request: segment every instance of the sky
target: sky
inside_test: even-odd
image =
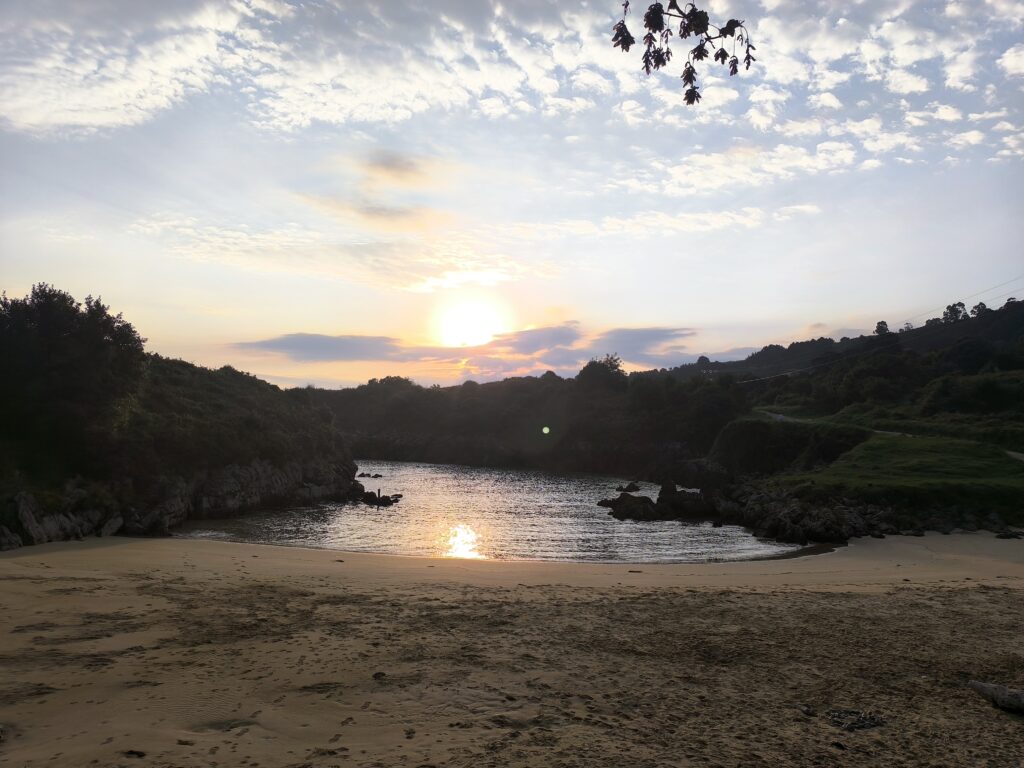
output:
[[[745,356],[765,344],[870,331],[877,320],[922,322],[956,299],[1000,305],[1007,295],[1024,296],[1024,0],[719,0],[706,4],[713,20],[745,19],[759,61],[736,78],[707,61],[698,69],[703,100],[687,108],[679,75],[688,45],[675,40],[675,59],[663,73],[642,74],[639,45],[626,55],[610,45],[611,27],[622,14],[618,1],[468,0],[349,2],[342,0],[0,0],[0,287],[13,298],[46,281],[78,297],[99,296],[147,337],[149,350],[213,367],[229,364],[284,386],[347,386],[390,374],[441,384],[556,371],[571,376],[590,358],[617,352],[631,370]],[[637,4],[626,20],[639,40],[644,6]]]

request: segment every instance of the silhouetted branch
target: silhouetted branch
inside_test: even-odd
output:
[[[694,63],[706,60],[710,54],[715,62],[728,67],[730,76],[739,73],[740,60],[736,53],[738,45],[743,51],[744,68],[748,70],[756,60],[753,53],[756,49],[751,41],[743,20],[731,19],[721,26],[712,24],[707,12],[698,8],[692,3],[687,3],[681,7],[676,0],[669,0],[667,10],[660,2],[650,5],[644,15],[643,22],[646,33],[643,38],[645,49],[642,58],[642,66],[646,74],[667,67],[673,55],[669,42],[674,33],[681,39],[696,38],[697,43],[688,53],[681,77],[686,88],[684,98],[687,105],[694,105],[701,100]],[[630,9],[630,0],[623,0],[623,18],[613,26],[612,44],[627,53],[636,42],[625,23]],[[667,19],[678,20],[678,27],[674,32],[672,24]],[[725,48],[731,38],[731,51]],[[717,46],[712,44],[720,40]]]

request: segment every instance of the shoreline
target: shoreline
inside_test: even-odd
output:
[[[480,559],[373,553],[227,540],[178,537],[141,538],[120,536],[48,543],[0,553],[0,580],[6,569],[23,561],[52,562],[77,569],[129,573],[152,562],[195,557],[219,565],[246,556],[276,566],[267,576],[278,576],[287,567],[318,573],[338,562],[347,564],[345,578],[403,580],[455,578],[468,584],[493,586],[519,579],[570,586],[597,586],[628,576],[633,583],[656,587],[739,586],[749,589],[786,586],[809,588],[843,586],[855,589],[903,585],[914,575],[928,583],[950,583],[957,580],[994,580],[1005,586],[1024,588],[1024,540],[1000,540],[993,533],[980,531],[951,534],[930,533],[920,537],[860,538],[843,545],[814,545],[778,556],[725,561],[650,563]],[[107,553],[118,556],[113,564],[98,562]]]
[[[207,541],[305,550],[317,552],[334,552],[352,555],[377,555],[386,557],[452,560],[483,560],[502,563],[544,563],[570,565],[690,565],[737,563],[809,557],[826,554],[847,546],[850,542],[834,543],[819,543],[802,546],[780,553],[733,559],[685,560],[655,561],[612,560],[570,560],[484,557],[476,558],[466,558],[442,556],[435,556],[311,546],[304,544],[292,544],[272,542],[253,541],[224,537],[189,536],[172,531],[169,537],[154,537],[191,541]]]

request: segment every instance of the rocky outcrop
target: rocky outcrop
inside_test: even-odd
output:
[[[280,466],[259,460],[246,465],[231,465],[187,481],[181,478],[168,481],[158,503],[146,508],[129,510],[121,533],[133,535],[165,535],[174,527],[189,519],[228,517],[259,508],[287,506],[333,500],[343,500],[360,496],[363,489],[354,479],[356,467],[351,461],[334,463],[324,460],[288,463]]]
[[[354,480],[356,468],[351,460],[336,461],[318,460],[277,465],[260,460],[244,465],[231,465],[187,479],[179,477],[167,479],[147,495],[147,502],[133,498],[118,500],[109,491],[91,492],[76,488],[67,489],[51,508],[44,510],[32,494],[23,491],[9,499],[0,518],[0,549],[78,538],[92,535],[107,536],[119,533],[129,535],[165,535],[186,520],[230,516],[259,508],[286,506],[362,497],[363,487]]]
[[[717,515],[715,505],[705,497],[702,492],[690,488],[678,489],[675,483],[668,482],[662,484],[656,505],[661,519],[674,519],[702,521],[715,519]]]
[[[77,539],[91,535],[108,535],[121,527],[123,520],[109,498],[77,488],[68,488],[53,511],[44,511],[33,494],[26,492],[21,492],[8,499],[4,506],[1,519],[5,522],[0,527],[0,550],[12,549],[22,546],[71,539]]]
[[[923,513],[874,504],[861,503],[848,499],[814,501],[800,498],[767,482],[749,481],[718,491],[695,492],[688,489],[679,490],[673,482],[664,483],[656,503],[647,498],[623,493],[617,498],[600,501],[616,519],[653,520],[673,520],[738,525],[748,528],[757,536],[800,545],[815,543],[842,543],[857,537],[883,537],[889,535],[923,535],[926,530],[942,532],[990,530],[1005,538],[1016,535],[998,514],[991,513],[983,517],[954,508]]]
[[[609,508],[609,514],[617,519],[652,520],[664,519],[659,517],[654,501],[646,496],[635,496],[628,493],[622,493],[616,498],[602,500],[596,503],[600,506]]]

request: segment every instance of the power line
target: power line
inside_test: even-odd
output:
[[[960,301],[965,301],[1001,287],[1008,285],[1019,280],[1024,279],[1024,272],[1022,274],[996,285],[965,297]],[[903,322],[908,322],[933,313],[943,311],[944,307],[938,308],[926,311],[907,319]],[[990,301],[1000,296],[989,298]],[[1001,294],[1004,296],[1009,294]]]

